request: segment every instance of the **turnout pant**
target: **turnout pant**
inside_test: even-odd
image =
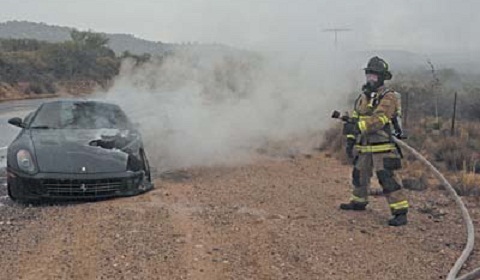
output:
[[[373,172],[375,172],[391,210],[393,215],[407,213],[409,205],[401,187],[394,173],[394,171],[401,168],[400,157],[396,151],[381,153],[361,153],[356,157],[352,175],[352,182],[354,187],[351,200],[354,202],[362,204],[368,204],[368,190],[370,186],[371,177],[373,176]]]

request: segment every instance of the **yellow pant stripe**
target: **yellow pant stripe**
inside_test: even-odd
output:
[[[409,205],[408,201],[404,200],[405,201],[402,201],[395,203],[390,204],[390,208],[394,210],[398,210],[408,208],[409,206]]]
[[[355,139],[356,138],[355,135],[351,134],[348,134],[347,137],[349,139]]]
[[[394,144],[380,144],[382,145],[364,146],[360,145],[356,145],[355,147],[359,152],[364,153],[372,153],[383,152],[387,152],[391,151],[396,150],[396,148]]]

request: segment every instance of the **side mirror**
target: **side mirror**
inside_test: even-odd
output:
[[[17,117],[15,117],[8,120],[8,122],[9,124],[22,128],[26,127],[25,126],[21,118]]]

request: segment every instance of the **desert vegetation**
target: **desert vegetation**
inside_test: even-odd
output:
[[[106,87],[109,83],[119,72],[122,59],[131,58],[140,63],[150,59],[149,55],[138,55],[127,52],[117,56],[107,45],[109,39],[104,35],[97,33],[72,30],[70,34],[70,40],[55,43],[30,39],[0,39],[0,98],[15,96],[43,94],[53,94],[72,87],[76,87],[76,91],[83,93],[90,91],[95,87]]]

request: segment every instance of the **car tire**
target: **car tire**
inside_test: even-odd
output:
[[[11,185],[7,186],[7,190],[8,198],[9,196],[11,200],[16,201],[18,200],[17,197],[15,197],[12,193],[12,189],[11,191],[10,186]]]
[[[151,176],[151,172],[149,163],[145,153],[143,149],[141,151],[140,149],[140,154],[143,166],[143,170],[145,171],[145,178],[151,183],[152,181]]]
[[[18,200],[18,199],[12,192],[10,184],[7,184],[7,193],[10,199],[13,201],[17,202]]]
[[[23,205],[34,204],[39,203],[40,200],[34,199],[28,199],[24,197],[23,196],[23,195],[16,193],[12,189],[12,188],[11,184],[7,184],[7,194],[8,196],[13,202],[23,204]]]

